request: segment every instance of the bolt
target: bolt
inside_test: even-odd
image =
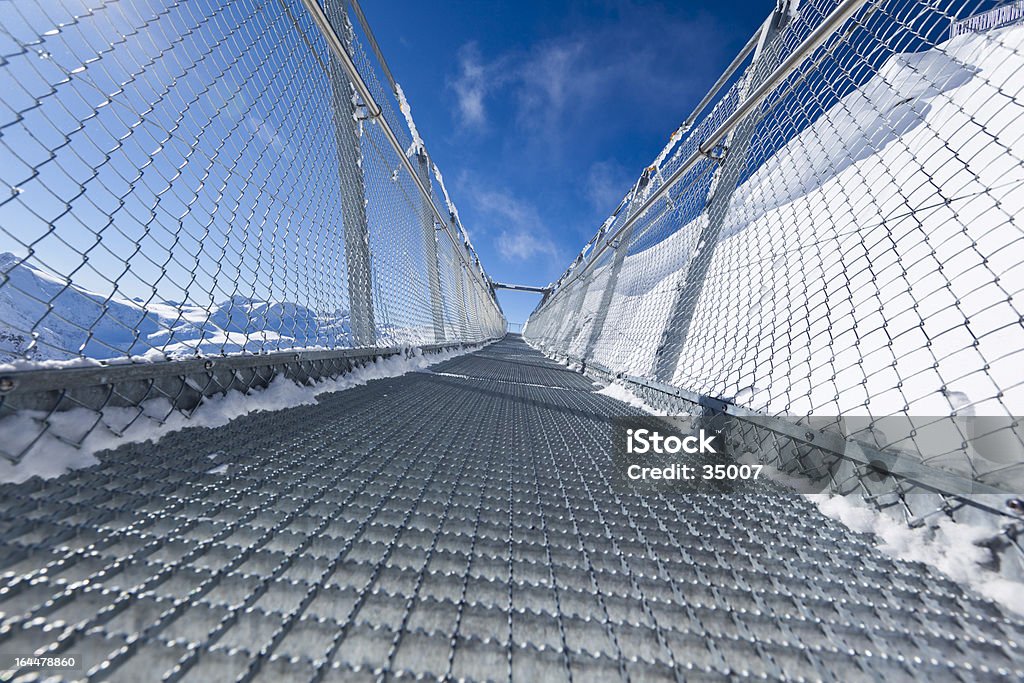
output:
[[[17,381],[13,377],[5,376],[0,378],[0,393],[7,393],[13,390],[17,385]]]
[[[1024,514],[1024,499],[1018,498],[1012,498],[1006,501],[1006,507],[1010,509],[1014,513],[1019,515]],[[0,382],[2,382],[1,378]]]
[[[208,370],[212,369],[214,364],[212,360],[206,360],[204,363],[204,369]]]

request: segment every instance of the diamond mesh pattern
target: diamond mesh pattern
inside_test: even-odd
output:
[[[173,419],[190,411],[211,385],[246,391],[267,384],[291,358],[277,356],[250,375],[220,358],[272,354],[384,349],[481,342],[504,334],[505,319],[434,165],[403,116],[386,64],[366,52],[373,35],[352,25],[350,2],[328,0],[322,8],[356,70],[347,70],[301,0],[202,0],[195,2],[120,0],[76,9],[76,3],[25,2],[7,7],[0,22],[0,360],[0,433],[18,432],[0,445],[0,457],[17,465],[50,436],[77,444],[93,433],[54,434],[52,415],[74,407],[85,409],[97,430],[119,433],[135,421]],[[56,387],[53,397],[9,400],[11,392],[33,390],[39,369],[106,365],[142,367],[123,384],[101,380],[87,398]],[[223,371],[199,378],[184,364],[201,359]],[[342,353],[321,363],[324,377],[346,369]],[[381,113],[362,100],[356,83],[365,83]],[[422,193],[402,157],[411,159],[427,190]],[[385,125],[403,149],[392,147]]]
[[[879,448],[941,473],[1016,494],[1024,489],[1024,435],[1017,419],[1024,413],[1024,385],[1019,371],[1024,340],[1020,298],[1024,283],[1021,261],[1024,166],[1024,13],[1019,2],[875,0],[859,3],[814,0],[784,3],[763,27],[757,52],[716,98],[713,106],[650,167],[532,315],[523,334],[546,353],[633,376],[801,425],[811,418],[856,418]],[[802,51],[803,42],[844,6],[856,9],[826,30],[822,41]],[[964,424],[975,417],[997,418],[976,433]],[[723,124],[747,102],[754,103],[730,127]],[[943,438],[922,439],[921,423]],[[800,56],[791,71],[781,69],[790,56]],[[765,99],[752,97],[763,84]]]

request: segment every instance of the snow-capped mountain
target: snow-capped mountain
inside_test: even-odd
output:
[[[234,296],[210,308],[174,303],[147,303],[121,298],[111,298],[77,287],[29,265],[11,253],[0,253],[0,362],[37,361],[66,361],[84,357],[97,360],[143,356],[155,358],[245,352],[267,352],[308,347],[333,348],[352,345],[348,311],[336,310],[326,314],[296,303],[263,301],[249,297]]]

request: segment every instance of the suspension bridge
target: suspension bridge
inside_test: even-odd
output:
[[[1024,402],[1020,245],[1024,173],[1024,15],[1018,2],[863,0],[780,2],[555,283],[500,283],[489,277],[358,3],[308,0],[172,3],[131,1],[86,8],[18,2],[0,20],[0,179],[7,188],[0,213],[0,659],[2,680],[328,681],[414,679],[483,681],[926,680],[977,681],[1024,679],[1024,617],[1021,610],[1024,450],[1015,416]],[[616,444],[623,422],[679,428],[674,415],[722,440],[716,463],[756,466],[769,474],[737,485],[649,486],[624,478]],[[519,333],[510,333],[495,290],[533,291],[542,299]]]

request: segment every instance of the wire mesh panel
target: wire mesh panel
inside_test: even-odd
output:
[[[423,198],[326,45],[301,3],[204,2],[196,3],[129,2],[102,6],[76,16],[73,5],[19,3],[4,13],[0,75],[4,88],[0,149],[0,226],[4,241],[0,295],[0,361],[15,362],[177,357],[207,354],[443,342],[423,330],[431,308],[421,227],[435,208]],[[373,304],[373,339],[353,339],[349,242],[355,220],[368,238]],[[331,3],[328,12],[374,92],[390,127],[409,143],[411,136],[339,3]],[[487,336],[501,317],[489,315]]]
[[[349,2],[314,3],[204,0],[186,3],[135,0],[88,7],[77,3],[26,2],[6,5],[0,24],[0,346],[2,412],[36,405],[37,430],[45,432],[48,413],[81,404],[100,411],[110,402],[127,408],[157,396],[178,404],[181,393],[208,395],[208,381],[182,366],[177,380],[154,390],[154,374],[167,375],[162,363],[253,354],[315,354],[355,348],[373,349],[484,341],[504,333],[504,317],[440,177],[412,121],[407,104],[365,25],[356,22]],[[100,377],[108,396],[70,397],[58,391],[44,400],[13,399],[11,394],[42,387],[33,373],[45,369],[114,364],[135,366],[142,390],[117,389]],[[212,382],[222,388],[254,386],[234,373]],[[326,362],[324,370],[343,371],[350,362]],[[268,360],[268,368],[301,357]]]
[[[532,315],[526,337],[549,350],[788,420],[843,416],[843,433],[972,481],[1011,491],[1024,487],[1024,447],[1014,416],[1024,413],[1024,333],[1021,311],[1024,181],[1024,18],[1016,2],[784,2],[761,30],[754,56],[704,117],[680,136],[638,182],[590,254],[561,278],[555,291]],[[581,352],[578,341],[545,323],[562,315],[579,282],[605,279],[603,254],[626,249],[595,343]]]

